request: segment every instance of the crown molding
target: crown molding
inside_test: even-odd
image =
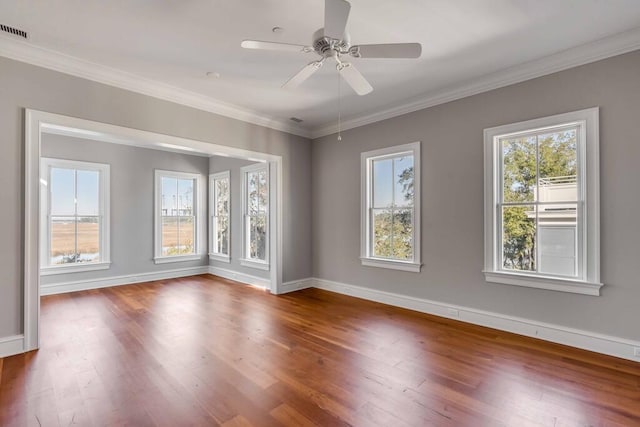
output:
[[[341,121],[341,131],[355,128],[449,102],[539,77],[640,49],[640,27],[631,30],[558,52],[554,54],[493,73],[445,89],[427,93],[408,103],[403,103],[387,109]],[[314,139],[337,133],[336,123],[311,128],[311,138]]]
[[[310,134],[307,129],[230,104],[218,101],[213,98],[179,88],[154,80],[141,77],[137,75],[34,45],[28,42],[7,37],[0,35],[0,56],[97,82],[190,107],[253,124],[309,138]]]
[[[0,55],[8,58],[127,90],[261,126],[313,139],[337,133],[336,123],[330,123],[309,129],[286,122],[196,93],[188,91],[154,80],[142,78],[133,74],[34,45],[20,40],[0,36]],[[410,101],[368,114],[356,116],[341,123],[342,130],[351,129],[413,112],[557,72],[640,49],[640,27],[559,52],[443,89],[427,93]]]

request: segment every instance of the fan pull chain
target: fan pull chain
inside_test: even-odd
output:
[[[341,79],[342,79],[340,74],[338,71],[338,133],[337,140],[340,141],[342,140],[341,133]]]

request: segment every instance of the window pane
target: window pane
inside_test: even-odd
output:
[[[75,234],[75,218],[71,217],[51,217],[51,239],[49,259],[50,265],[62,264],[75,262],[77,257],[75,247],[76,243]]]
[[[259,209],[259,200],[258,193],[259,181],[258,174],[253,172],[247,172],[247,198],[248,209],[249,213],[256,213]]]
[[[577,128],[542,135],[538,136],[539,150],[539,163],[540,177],[539,202],[577,201]]]
[[[228,216],[220,216],[215,219],[216,223],[216,252],[222,254],[229,255],[228,245],[229,247],[229,220]]]
[[[215,197],[216,203],[215,210],[218,215],[227,215],[229,212],[229,179],[221,179],[219,180],[215,180]]]
[[[181,217],[177,219],[179,223],[178,232],[178,254],[190,254],[194,253],[195,231],[194,225],[195,223],[195,217]]]
[[[395,198],[394,202],[396,206],[413,206],[414,190],[414,166],[413,155],[409,155],[393,159],[394,165],[394,172]]]
[[[503,268],[512,270],[531,271],[536,271],[535,247],[536,243],[536,220],[535,207],[531,205],[526,206],[510,206],[502,208],[503,235],[502,238]]]
[[[374,209],[372,223],[373,229],[372,248],[373,256],[390,258],[393,254],[392,243],[392,232],[393,220],[392,211],[388,209]]]
[[[406,209],[402,209],[394,212],[393,217],[393,258],[405,260],[411,260],[413,257],[413,241],[412,210]]]
[[[539,220],[538,231],[540,252],[539,269],[541,273],[573,276],[577,276],[577,203],[558,205],[544,205],[539,207]]]
[[[179,254],[178,249],[178,219],[174,216],[168,216],[162,217],[162,255],[166,256]]]
[[[537,181],[536,150],[536,137],[525,137],[523,138],[501,140],[501,146],[503,158],[503,196],[505,202],[531,202],[536,200],[535,195],[535,188]]]
[[[268,196],[267,175],[267,171],[261,171],[258,173],[259,187],[259,191],[258,195],[259,199],[259,209],[260,213],[266,214],[268,210]]]
[[[373,189],[373,197],[372,206],[375,208],[390,207],[392,202],[392,190],[394,181],[392,168],[393,166],[393,159],[386,159],[384,160],[373,160],[373,179],[372,183]]]
[[[70,215],[75,215],[75,170],[71,169],[51,168],[50,180],[51,208],[51,215],[59,216]]]
[[[99,222],[98,217],[79,217],[77,224],[77,258],[76,262],[94,262],[99,261],[100,257],[99,228]]]
[[[173,216],[177,215],[178,202],[177,197],[177,179],[173,178],[163,177],[161,178],[162,208],[161,216]]]
[[[194,212],[193,210],[194,206],[193,201],[194,179],[177,179],[178,187],[178,215],[183,216],[192,216]]]
[[[77,215],[95,216],[99,215],[99,171],[93,171],[77,170]]]
[[[250,216],[249,221],[250,238],[249,257],[252,259],[266,260],[266,216]]]

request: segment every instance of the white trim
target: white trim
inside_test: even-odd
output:
[[[209,253],[209,259],[215,261],[223,262],[225,263],[229,263],[232,261],[231,260],[230,256],[226,255],[217,254],[213,253]]]
[[[640,356],[634,356],[634,348],[640,348],[640,342],[578,329],[492,312],[393,293],[358,286],[316,278],[310,278],[314,287],[385,304],[408,309],[478,325],[574,347],[635,361],[640,363]]]
[[[280,294],[284,294],[314,287],[314,278],[306,278],[304,279],[296,280],[282,283],[281,290]]]
[[[206,206],[202,206],[203,181],[201,175],[193,173],[155,169],[154,172],[154,260],[155,264],[197,260],[203,258],[201,238],[203,230],[203,211],[206,211]],[[162,234],[162,178],[171,178],[189,180],[193,180],[193,214],[195,222],[194,231],[194,252],[190,254],[176,255],[162,255],[162,242],[161,238]]]
[[[64,264],[57,266],[49,266],[40,268],[40,275],[43,276],[81,272],[104,270],[109,269],[111,264],[110,262],[96,262],[92,263]]]
[[[361,153],[361,206],[360,259],[362,265],[371,267],[386,268],[419,273],[422,267],[421,256],[421,141],[388,147]],[[414,172],[414,197],[412,221],[413,225],[413,259],[409,261],[390,259],[384,259],[372,256],[370,224],[371,220],[371,200],[373,199],[372,172],[373,161],[388,158],[393,158],[409,153],[413,156]]]
[[[341,130],[344,131],[424,109],[522,82],[583,65],[630,52],[640,49],[640,27],[558,52],[554,54],[537,59],[441,89],[423,94],[411,101],[402,103],[370,114],[353,117],[341,122]],[[337,133],[337,128],[335,122],[311,128],[310,138],[314,139]]]
[[[209,272],[208,266],[198,266],[200,267],[183,268],[125,275],[83,280],[63,282],[54,284],[42,285],[40,291],[41,295],[50,295],[116,286],[170,279],[205,274]]]
[[[269,263],[257,260],[242,258],[240,258],[239,261],[242,266],[268,271],[270,268]]]
[[[187,153],[196,155],[201,154],[242,158],[250,158],[269,163],[272,184],[270,188],[270,197],[272,201],[270,215],[270,224],[272,228],[271,251],[273,263],[270,272],[270,293],[277,294],[282,281],[283,259],[283,204],[283,163],[282,156],[247,150],[225,145],[172,136],[35,110],[25,109],[25,153],[24,242],[24,351],[37,349],[39,344],[40,298],[40,285],[38,243],[39,233],[39,181],[41,133],[53,133],[55,128],[63,128],[77,136],[88,139],[136,146],[159,150]]]
[[[190,254],[186,255],[165,256],[155,257],[153,262],[156,264],[165,264],[169,263],[182,262],[202,260],[206,255],[202,254]]]
[[[373,258],[361,257],[361,264],[365,266],[392,269],[410,272],[414,272],[419,273],[421,269],[422,263],[407,262],[396,260],[390,260]]]
[[[34,45],[32,43],[7,37],[0,37],[0,55],[8,58],[149,96],[265,127],[313,139],[333,134],[337,132],[335,123],[324,124],[309,129],[231,104],[221,102],[209,97],[116,69]],[[554,54],[505,69],[449,87],[424,94],[409,102],[403,102],[372,114],[362,115],[343,121],[340,126],[343,131],[395,117],[470,96],[521,82],[640,49],[640,28],[634,29],[561,51]]]
[[[304,137],[309,137],[309,131],[288,121],[282,120],[235,105],[216,100],[207,96],[134,74],[35,45],[29,42],[11,39],[7,37],[0,37],[0,55],[12,59],[93,81],[137,93],[168,101],[268,128]]]
[[[217,276],[249,285],[260,287],[269,290],[272,286],[271,281],[267,279],[231,270],[213,266],[209,266],[208,273]]]
[[[600,288],[604,285],[601,283],[594,283],[580,280],[560,279],[556,277],[538,276],[500,271],[484,271],[486,281],[496,283],[550,290],[596,296],[600,296]]]
[[[603,285],[600,281],[599,160],[599,107],[592,108],[484,129],[484,271],[486,281],[510,285],[522,286],[598,296]],[[499,254],[501,250],[499,233],[496,228],[500,222],[497,206],[502,193],[500,152],[498,148],[499,140],[506,137],[527,134],[564,125],[574,125],[579,129],[577,145],[578,171],[577,223],[578,237],[578,267],[576,277],[564,277],[537,273],[513,272],[503,269]]]
[[[209,214],[207,218],[207,222],[209,230],[209,258],[211,259],[229,263],[231,251],[231,220],[232,216],[231,201],[231,175],[230,170],[209,174],[209,202],[208,206]],[[227,245],[227,254],[216,252],[217,244],[217,221],[214,222],[215,214],[217,210],[216,181],[227,180],[228,184],[228,197],[227,216],[228,222]]]
[[[0,338],[0,358],[8,357],[14,355],[22,353],[25,351],[24,346],[24,335],[14,335]]]

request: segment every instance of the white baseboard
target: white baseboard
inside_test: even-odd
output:
[[[310,288],[314,286],[314,279],[310,278],[296,280],[282,283],[281,287],[278,294],[283,294],[304,289]]]
[[[129,275],[115,276],[104,278],[74,281],[53,284],[41,285],[40,290],[40,295],[50,295],[115,286],[131,284],[151,281],[177,278],[201,274],[205,274],[209,272],[209,266],[200,266],[202,267],[181,268],[154,272],[133,274]]]
[[[17,354],[24,352],[24,335],[15,335],[2,338],[0,338],[0,358],[11,356]]]
[[[270,289],[271,283],[270,279],[263,278],[246,274],[231,270],[213,266],[208,266],[208,273],[214,275],[246,284],[263,288]]]
[[[542,322],[454,305],[382,291],[316,278],[311,278],[300,281],[307,281],[317,288],[430,314],[531,337],[613,356],[634,361],[640,362],[640,355],[634,355],[636,351],[640,352],[640,343],[626,339]]]

